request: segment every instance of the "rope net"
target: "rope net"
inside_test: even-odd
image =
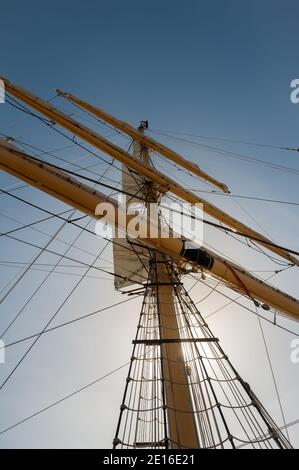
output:
[[[271,418],[250,387],[239,375],[222,349],[217,338],[213,334],[182,284],[179,267],[172,261],[163,256],[152,253],[147,282],[144,285],[144,296],[128,374],[116,432],[113,444],[114,448],[201,448],[214,449],[237,448],[267,449],[278,448],[291,448],[290,443]],[[190,447],[189,430],[197,437]],[[170,289],[169,301],[162,292],[163,288]],[[162,268],[168,277],[160,278],[159,273]],[[167,315],[176,317],[167,319]]]

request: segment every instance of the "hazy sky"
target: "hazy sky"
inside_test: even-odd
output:
[[[165,130],[281,146],[298,147],[299,106],[290,103],[290,81],[299,77],[298,56],[298,24],[299,4],[294,0],[237,0],[157,1],[143,2],[135,0],[23,2],[12,0],[1,6],[1,74],[47,99],[54,96],[56,86],[69,91],[136,125],[143,119],[148,119],[152,130]],[[1,412],[0,447],[109,447],[113,437],[127,372],[125,368],[76,396],[2,435],[2,430],[127,362],[130,356],[141,301],[133,301],[46,335],[40,340],[0,393]],[[211,317],[210,325],[235,364],[280,425],[282,421],[257,318],[239,307],[231,306]],[[229,186],[233,193],[266,198],[299,202],[298,174],[257,165],[164,137],[159,137]],[[298,250],[299,207],[209,196],[211,200],[252,226],[269,233],[275,241]],[[58,274],[53,274],[5,336],[6,343],[40,331],[80,278],[67,275],[63,266]],[[292,335],[265,323],[265,332],[287,422],[298,419],[299,365],[292,365],[290,359]],[[123,300],[124,296],[114,292],[112,282],[103,274],[104,279],[85,279],[55,320],[55,325]],[[46,149],[60,148],[70,144],[31,118],[11,109],[8,104],[0,104],[0,131]],[[0,305],[0,333],[6,328],[47,273],[35,270],[23,278],[14,293]],[[200,140],[204,143],[299,170],[298,153],[213,140]],[[229,240],[207,231],[205,241],[255,270],[279,269],[276,264]],[[18,227],[17,220],[23,223],[41,218],[45,215],[0,195],[1,232]],[[7,239],[0,239],[0,261],[29,262],[37,251]],[[24,188],[15,193],[56,212],[67,210],[65,206],[31,188]],[[298,271],[294,268],[271,279],[274,283],[298,298]],[[30,341],[7,350],[6,365],[0,365],[1,379],[5,379],[29,346]],[[103,243],[85,234],[78,239],[78,246],[96,255]],[[2,296],[8,283],[19,272],[15,267],[0,266]],[[202,314],[207,315],[227,302],[218,295],[201,304]],[[47,235],[28,230],[15,235],[41,245],[47,242]],[[83,154],[78,149],[70,148],[60,152],[69,162]],[[59,236],[69,243],[78,235],[78,230],[68,227]],[[37,227],[50,234],[59,228],[61,221],[52,221]],[[193,290],[194,300],[200,300],[210,291],[199,283]],[[1,172],[0,189],[16,183],[15,179]],[[293,445],[299,447],[299,425],[289,429]],[[70,255],[87,262],[92,262],[92,256],[72,249]],[[67,247],[62,242],[55,242],[50,246],[61,253]],[[43,256],[41,263],[55,263],[58,259],[48,254]],[[281,320],[284,325],[296,332],[299,328],[295,323]],[[111,269],[111,249],[105,250],[106,265]],[[59,98],[54,104],[66,110],[72,110]],[[190,180],[194,188],[203,188],[203,184]],[[98,131],[108,136],[109,130],[103,128]],[[75,268],[74,274],[82,274],[82,268]]]

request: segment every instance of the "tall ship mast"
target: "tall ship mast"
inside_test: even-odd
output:
[[[201,222],[255,243],[260,248],[283,260],[291,266],[299,266],[298,253],[274,242],[217,207],[156,168],[151,156],[154,152],[225,194],[230,194],[227,186],[173,150],[147,135],[148,121],[142,121],[137,129],[100,109],[64,91],[57,90],[58,95],[95,118],[103,121],[132,139],[131,150],[125,150],[42,99],[3,78],[7,94],[26,112],[36,113],[48,125],[63,129],[97,150],[105,153],[120,163],[122,180],[120,192],[125,198],[125,203],[99,190],[101,186],[112,189],[111,185],[99,182],[27,153],[9,138],[0,140],[0,169],[94,219],[105,222],[117,234],[126,234],[113,237],[113,271],[115,288],[129,296],[138,296],[142,299],[135,337],[132,341],[132,352],[113,442],[113,448],[162,449],[182,449],[271,448],[288,449],[292,447],[288,439],[269,414],[252,388],[241,375],[223,349],[219,338],[215,336],[184,283],[185,275],[191,275],[196,279],[208,276],[249,300],[255,308],[265,312],[274,311],[298,323],[299,317],[299,301],[217,252],[202,246],[184,234],[177,235],[175,224],[167,222],[163,213],[165,196],[176,197],[181,222],[186,216],[194,220],[200,217],[192,212],[192,206],[201,204],[203,214]],[[109,204],[117,213],[116,219],[103,210],[101,205]],[[157,217],[153,220],[151,205],[157,207]],[[135,237],[136,228],[135,219],[141,236]],[[147,229],[154,225],[156,230],[154,235]],[[169,237],[162,236],[167,227]]]

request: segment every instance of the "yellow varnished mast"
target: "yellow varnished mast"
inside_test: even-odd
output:
[[[147,237],[139,240],[141,245],[150,249],[153,254],[152,261],[155,265],[154,275],[150,280],[153,288],[160,321],[160,339],[162,358],[162,373],[165,392],[168,432],[171,448],[200,448],[198,429],[194,409],[194,397],[191,392],[184,352],[174,297],[174,280],[167,266],[167,259],[175,260],[176,266],[186,268],[195,272],[205,272],[222,281],[229,287],[255,301],[261,302],[264,308],[270,307],[299,322],[299,301],[254,276],[244,269],[211,251],[197,247],[188,248],[187,240],[179,238],[151,238],[148,232]],[[4,80],[8,92],[51,120],[100,150],[105,152],[139,175],[161,195],[169,191],[188,203],[203,203],[205,212],[230,227],[250,237],[258,238],[260,244],[293,264],[299,265],[299,261],[285,249],[272,245],[269,240],[211,204],[198,197],[152,167],[144,155],[150,149],[157,151],[167,158],[203,179],[227,192],[227,187],[205,173],[196,165],[189,162],[172,150],[146,136],[142,132],[98,109],[68,94],[61,92],[66,98],[129,135],[139,144],[132,155],[30,93]],[[0,140],[0,168],[10,174],[92,217],[100,219],[103,215],[96,212],[99,203],[108,202],[117,210],[119,206],[118,201],[81,182],[59,167],[30,156],[5,141]],[[127,225],[131,215],[125,218],[107,219],[108,224],[127,233]],[[255,406],[259,406],[249,387],[237,376]],[[214,341],[211,335],[198,341]],[[228,439],[233,443],[233,437],[229,434]],[[145,220],[146,227],[152,221]],[[192,339],[184,338],[185,343]],[[203,323],[202,328],[209,328]],[[273,430],[273,437],[277,437]],[[227,360],[225,355],[222,359]]]
[[[165,255],[153,249],[151,261],[152,265],[151,270],[151,294],[156,305],[159,321],[159,336],[161,351],[161,369],[165,399],[168,434],[168,441],[165,445],[171,448],[199,448],[199,442],[195,416],[189,384],[183,348],[181,340],[176,308],[174,300],[174,289],[173,280],[169,272]],[[135,141],[133,154],[136,159],[145,161],[151,166],[147,148],[142,140],[144,130],[141,125],[136,132],[139,136]],[[151,182],[150,188],[143,192],[144,198],[157,203],[160,196]],[[150,348],[151,344],[145,344],[145,349]],[[160,216],[158,226],[163,225]],[[149,212],[149,203],[147,207]]]

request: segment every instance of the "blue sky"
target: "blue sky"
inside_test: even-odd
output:
[[[69,91],[136,125],[143,119],[149,119],[151,129],[175,131],[276,145],[299,147],[298,129],[299,107],[290,103],[290,81],[299,77],[298,60],[298,24],[299,4],[294,0],[258,0],[160,1],[141,2],[133,0],[40,2],[30,0],[26,2],[12,0],[1,7],[1,74],[45,98],[53,97],[56,86]],[[3,396],[5,427],[13,423],[88,381],[120,365],[129,356],[136,320],[137,305],[120,309],[96,323],[91,333],[88,324],[72,333],[57,333],[54,339],[42,339],[36,353],[11,382]],[[105,447],[111,442],[126,371],[70,402],[0,437],[0,446],[38,446]],[[166,138],[161,139],[229,185],[233,193],[299,202],[297,175],[247,163]],[[268,371],[268,384],[261,384],[267,361],[258,371],[255,366],[262,350],[255,319],[240,316],[238,309],[214,318],[211,323],[236,362],[258,391],[280,424],[281,420]],[[298,207],[270,205],[247,201],[240,207],[235,203],[211,196],[213,201],[256,228],[259,223],[279,242],[298,250]],[[288,421],[299,418],[297,399],[298,370],[289,364],[289,346],[291,338],[269,327],[267,331],[271,349],[277,369]],[[27,311],[10,335],[11,340],[41,328],[54,307],[72,286],[72,280],[66,277],[57,292],[57,278]],[[27,118],[23,119],[6,105],[0,105],[0,131],[50,149],[62,146],[63,141]],[[92,280],[63,312],[62,321],[77,314],[104,306],[122,297]],[[299,170],[298,153],[206,140],[202,142]],[[18,296],[0,306],[4,328],[26,296],[27,289],[40,280],[36,271],[21,285]],[[1,195],[1,211],[25,222],[30,211]],[[58,212],[63,206],[34,190],[26,189],[19,194]],[[1,260],[11,256],[29,258],[35,253],[1,240]],[[297,271],[277,278],[277,284],[297,296]],[[4,378],[24,349],[11,353],[3,374]],[[251,267],[264,264],[246,252],[239,257]],[[0,173],[0,188],[15,183],[12,177]],[[2,286],[16,273],[2,267]],[[291,431],[295,446],[299,446],[299,430],[295,426]],[[45,230],[52,233],[60,225],[53,221],[45,226]],[[228,254],[236,254],[234,245],[230,241],[224,247]],[[63,234],[63,240],[72,240],[76,234],[68,229]],[[114,329],[118,321],[126,334],[121,337]],[[41,241],[39,234],[28,232],[30,240]],[[0,222],[6,230],[14,226],[3,218]],[[112,349],[112,337],[118,341],[118,350]],[[72,150],[64,152],[65,158],[72,160]],[[200,298],[205,293],[198,288],[194,295]],[[208,313],[216,307],[212,304],[205,304]],[[60,99],[54,104],[69,109]],[[82,237],[81,248],[90,242]],[[212,243],[219,243],[218,238],[211,235]],[[78,343],[85,353],[78,355]],[[244,334],[247,327],[252,336]],[[253,362],[249,357],[255,349]],[[30,217],[42,217],[39,212]]]

